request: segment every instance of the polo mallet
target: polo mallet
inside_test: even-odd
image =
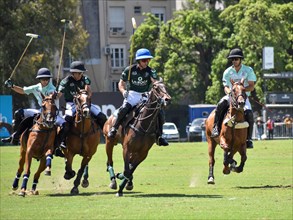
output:
[[[72,23],[72,21],[71,20],[63,19],[62,18],[61,22],[64,23],[64,30],[62,42],[60,56],[59,64],[58,68],[57,79],[57,83],[56,83],[58,86],[60,75],[61,67],[62,63],[63,55],[64,46],[66,33],[67,25]]]
[[[131,37],[130,53],[130,65],[129,65],[130,67],[128,75],[128,80],[126,84],[127,90],[128,91],[129,91],[130,85],[130,81],[129,83],[131,74],[131,68],[133,57],[133,53],[134,37],[134,33],[137,27],[135,18],[133,16],[132,19],[133,33]]]
[[[10,79],[12,78],[15,73],[15,72],[17,68],[24,56],[24,55],[26,52],[29,46],[34,38],[40,38],[40,36],[36,34],[28,33],[26,33],[26,36],[30,37],[30,39],[20,58],[17,63],[12,72],[9,78]]]

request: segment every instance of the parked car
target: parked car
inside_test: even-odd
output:
[[[204,128],[203,128],[206,118],[197,118],[195,119],[194,119],[187,130],[187,138],[189,142],[198,141],[202,141],[202,132]]]
[[[164,122],[163,128],[163,132],[162,137],[169,141],[175,141],[179,142],[180,141],[180,137],[179,132],[176,125],[174,123],[170,122],[166,122],[165,124]]]

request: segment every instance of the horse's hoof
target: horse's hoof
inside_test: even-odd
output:
[[[116,195],[116,197],[122,197],[123,195],[123,193],[121,192],[117,192]]]
[[[83,188],[87,188],[89,185],[89,181],[84,179],[83,180],[81,184],[81,185]]]
[[[47,171],[46,169],[45,174],[47,176],[51,176],[51,171],[49,170]]]
[[[117,189],[117,183],[115,179],[112,179],[110,185],[109,183],[109,188],[115,190]]]
[[[72,194],[70,195],[78,195],[79,193],[79,191],[77,187],[73,187],[70,193]]]
[[[15,191],[18,189],[18,186],[15,186],[17,187],[12,186],[12,190]]]
[[[29,191],[30,195],[39,195],[39,191],[37,190],[31,190]]]
[[[223,174],[227,175],[230,174],[230,168],[228,167],[229,168],[224,168],[223,170]]]
[[[208,180],[208,182],[206,183],[211,184],[215,184],[214,179],[213,177],[209,177]]]
[[[74,177],[76,173],[74,172],[76,171],[71,171],[73,172],[65,172],[64,177],[64,179],[69,180]]]
[[[128,183],[127,181],[126,188],[125,186],[126,190],[130,190],[128,191],[133,190],[133,183],[134,182],[130,181]]]
[[[25,191],[20,191],[18,195],[24,197],[25,197],[26,194]]]

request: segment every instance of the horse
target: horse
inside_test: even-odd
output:
[[[18,188],[19,179],[24,169],[24,164],[26,164],[21,190],[18,195],[25,197],[26,194],[27,184],[30,174],[30,169],[32,161],[32,157],[40,161],[39,166],[37,171],[34,175],[34,179],[30,193],[34,195],[38,195],[38,191],[36,189],[40,175],[45,169],[45,175],[50,176],[51,174],[51,160],[53,159],[54,143],[57,131],[57,127],[54,124],[56,120],[58,112],[55,102],[56,95],[52,94],[48,96],[45,96],[42,94],[43,101],[42,99],[41,113],[35,117],[35,121],[31,129],[24,131],[21,136],[20,141],[21,144],[20,149],[20,154],[19,167],[12,185],[12,190],[17,190]]]
[[[116,178],[123,180],[119,186],[119,189],[116,195],[119,196],[123,196],[123,189],[132,190],[133,188],[133,174],[138,165],[147,157],[149,151],[156,140],[156,130],[158,118],[158,114],[171,98],[171,97],[167,92],[164,84],[161,80],[153,83],[152,89],[150,91],[147,95],[148,97],[145,103],[139,108],[135,108],[133,112],[134,116],[129,118],[124,122],[124,127],[120,126],[115,137],[116,138],[108,138],[107,135],[115,120],[115,116],[111,115],[106,122],[104,126],[103,131],[105,137],[105,141],[107,157],[107,171],[109,172],[111,184],[108,186],[112,189],[117,189],[117,185]],[[113,148],[118,142],[122,144],[123,150],[124,168],[124,172],[115,175],[113,167]]]
[[[243,85],[244,79],[239,82],[235,82],[231,79],[232,87],[229,100],[230,100],[229,109],[222,123],[220,135],[216,138],[212,138],[211,134],[213,127],[214,122],[215,110],[213,110],[209,116],[206,121],[206,133],[208,145],[209,163],[209,169],[208,184],[215,184],[214,177],[214,168],[215,160],[214,155],[217,144],[219,144],[224,151],[223,172],[225,174],[230,174],[230,170],[237,173],[242,173],[247,158],[246,151],[246,145],[248,122],[245,121],[244,110],[245,103],[247,96],[245,92],[244,83]],[[238,152],[241,157],[241,164],[237,167],[237,163],[232,157]]]
[[[78,89],[77,93],[74,97],[74,101],[76,108],[76,112],[75,116],[74,123],[71,127],[68,135],[66,140],[67,148],[63,150],[66,158],[64,179],[69,180],[74,177],[76,173],[72,168],[73,157],[78,153],[82,158],[81,164],[74,182],[74,187],[72,188],[70,193],[73,195],[79,194],[78,186],[80,185],[81,179],[83,175],[82,187],[86,188],[89,186],[88,175],[88,165],[93,155],[96,153],[98,145],[100,142],[100,131],[96,123],[92,119],[90,109],[90,99],[86,90],[82,90]]]

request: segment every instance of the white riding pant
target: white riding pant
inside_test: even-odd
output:
[[[39,109],[23,109],[24,113],[24,118],[31,117],[32,117],[36,114],[42,113],[41,112],[41,110]],[[64,117],[63,119],[58,113],[57,118],[55,123],[57,126],[61,126],[65,121]]]
[[[248,97],[247,97],[244,108],[244,110],[252,110],[251,104]],[[230,96],[228,95],[226,95],[221,99],[226,100],[230,103]]]
[[[147,100],[147,97],[142,95],[146,93],[142,93],[130,90],[127,98],[125,99],[124,99],[123,103],[127,103],[131,104],[132,108],[133,107],[145,100]]]
[[[70,116],[74,116],[76,112],[75,104],[72,102],[67,102],[66,105],[65,115],[64,118],[66,115]],[[101,111],[100,107],[96,105],[92,104],[91,103],[90,109],[91,113],[95,116],[97,116]]]

